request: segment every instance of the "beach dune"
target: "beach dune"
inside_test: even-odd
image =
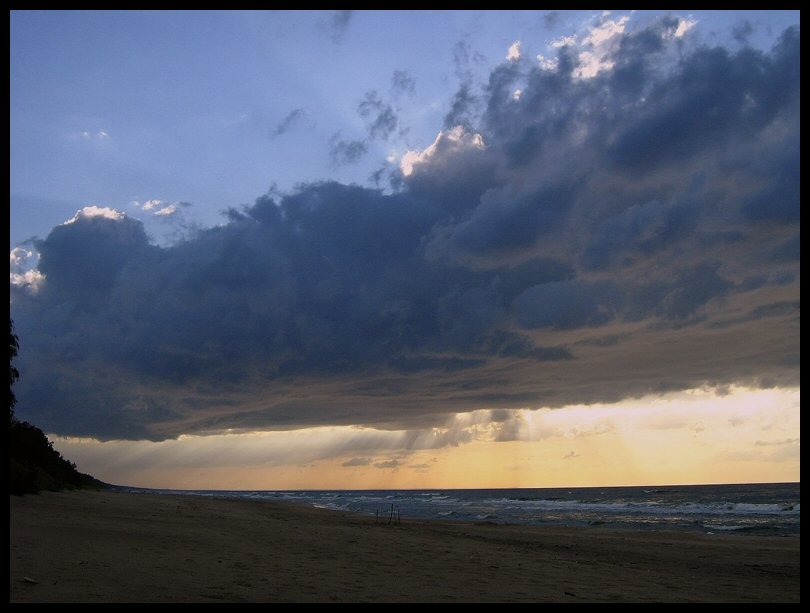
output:
[[[317,601],[321,602],[496,601],[799,602],[800,537],[787,538],[660,532],[609,531],[598,527],[575,529],[418,521],[404,517],[399,525],[375,524],[374,518],[288,504],[216,498],[85,491],[10,497],[10,602],[196,602]]]

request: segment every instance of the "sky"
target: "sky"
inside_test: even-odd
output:
[[[519,487],[799,481],[800,405],[799,11],[608,12],[296,11],[239,12],[15,11],[10,14],[10,309],[20,341],[16,415],[41,427],[78,468],[111,483],[148,487],[230,489]]]

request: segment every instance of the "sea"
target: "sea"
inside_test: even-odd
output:
[[[739,534],[795,537],[800,535],[800,483],[758,484],[560,488],[390,490],[285,490],[281,491],[179,490],[135,488],[117,488],[125,491],[174,495],[195,495],[297,503],[319,508],[363,514],[382,522],[396,516],[403,521],[409,519],[459,521],[547,526],[577,526],[593,528],[692,531],[714,534]]]

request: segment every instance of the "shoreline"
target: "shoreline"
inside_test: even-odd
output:
[[[698,501],[696,505],[705,505],[704,512],[691,510],[677,517],[656,517],[661,509],[667,509],[666,504],[641,502],[648,510],[631,517],[621,513],[582,511],[578,495],[588,496],[588,490],[594,490],[603,495],[608,487],[570,488],[576,492],[567,491],[567,496],[576,495],[570,501],[563,497],[539,498],[536,492],[561,490],[569,488],[518,488],[501,490],[483,489],[479,491],[511,494],[504,501],[555,501],[570,504],[557,509],[551,507],[540,509],[507,508],[491,509],[488,502],[464,497],[470,489],[396,490],[182,490],[147,488],[127,486],[109,486],[116,491],[145,494],[178,495],[298,504],[340,512],[354,513],[366,517],[374,517],[376,509],[381,517],[389,511],[392,504],[407,520],[463,522],[504,525],[533,526],[551,528],[566,527],[637,532],[661,532],[788,537],[800,537],[800,525],[798,513],[773,518],[773,522],[750,521],[746,514],[724,517],[713,512],[719,503]],[[798,499],[798,483],[768,484],[730,484],[686,486],[690,489],[746,487],[759,485],[796,487],[795,498]],[[615,508],[620,503],[630,507],[639,505],[639,501],[609,501],[605,503]],[[457,500],[458,506],[445,506],[448,496],[452,497],[455,491],[463,495]],[[528,497],[511,497],[513,493],[524,489],[532,495]],[[793,511],[793,504],[781,504],[781,511]],[[614,490],[641,489],[636,486],[620,486]],[[422,499],[431,493],[441,496],[437,499]],[[662,493],[656,488],[684,486],[651,486],[656,493]],[[766,503],[766,508],[779,505]],[[437,508],[433,503],[442,500]],[[450,509],[439,513],[439,508]],[[730,509],[729,503],[721,503]],[[526,517],[527,509],[532,516]]]
[[[401,519],[409,523],[442,524],[456,525],[460,524],[510,526],[553,530],[570,528],[576,530],[589,530],[596,529],[602,532],[636,533],[691,534],[784,538],[800,538],[800,532],[774,534],[756,527],[745,527],[728,530],[703,526],[698,528],[689,526],[668,527],[646,524],[642,528],[631,525],[614,524],[609,520],[584,523],[568,523],[561,521],[554,523],[540,523],[481,518],[427,517],[402,513]],[[263,497],[253,498],[235,494],[228,490],[164,490],[123,486],[109,486],[108,491],[127,494],[167,496],[226,500],[289,505],[303,509],[318,509],[333,513],[339,513],[366,520],[375,516],[370,513],[331,507],[315,503],[296,500],[281,500]],[[381,519],[388,512],[387,507],[379,507]],[[342,490],[310,490],[314,492],[339,492]],[[438,492],[444,492],[453,490],[434,490]],[[301,490],[288,490],[294,493]],[[345,490],[353,493],[358,490]],[[374,493],[379,490],[367,490]]]
[[[420,602],[708,602],[799,602],[800,538],[599,528],[531,526],[450,520],[403,519],[402,524],[375,524],[374,517],[283,502],[245,500],[226,497],[128,493],[117,491],[79,491],[10,498],[10,602]]]

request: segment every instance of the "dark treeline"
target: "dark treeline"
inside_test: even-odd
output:
[[[39,428],[27,422],[18,420],[14,414],[16,398],[13,392],[13,385],[20,375],[13,365],[19,346],[19,341],[14,332],[13,321],[10,321],[10,392],[9,423],[10,481],[10,494],[19,495],[46,490],[72,489],[90,487],[96,488],[105,487],[104,483],[90,476],[79,472],[74,464],[62,457],[60,453],[53,448],[53,444]]]

